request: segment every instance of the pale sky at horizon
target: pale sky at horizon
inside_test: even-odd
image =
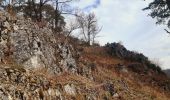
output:
[[[153,1],[152,0],[148,0],[147,2],[143,0],[80,0],[79,3],[75,2],[74,6],[77,6],[87,12],[95,12],[99,20],[99,24],[103,27],[101,33],[100,31],[100,36],[103,36],[99,38],[98,39],[99,43],[103,45],[107,43],[108,42],[117,42],[122,41],[124,46],[128,49],[134,51],[136,51],[142,53],[151,59],[155,59],[160,62],[162,68],[165,69],[170,69],[170,35],[167,34],[164,30],[165,26],[163,26],[155,25],[155,20],[148,16],[147,17],[148,13],[147,11],[142,11],[143,8],[147,6],[149,1]]]

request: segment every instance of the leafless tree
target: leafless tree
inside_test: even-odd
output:
[[[65,9],[69,6],[69,3],[76,1],[80,1],[78,0],[53,0],[53,1],[55,5],[55,21],[54,25],[55,23],[54,28],[58,31],[62,31],[60,30],[64,27],[61,27],[65,24],[62,18],[61,17],[63,14],[76,15],[74,14],[70,11],[67,10],[69,9]]]
[[[62,41],[65,43],[69,42],[67,41],[69,38],[74,32],[75,31],[78,29],[79,29],[79,27],[77,23],[74,19],[70,19],[73,21],[67,22],[66,28],[65,26],[63,33],[65,36],[64,40]]]
[[[91,32],[92,30],[91,34],[91,38],[92,44],[95,44],[95,39],[101,36],[98,36],[99,32],[101,31],[102,27],[99,27],[97,21],[92,27],[92,28]]]
[[[65,33],[66,37],[70,36],[74,31],[80,28],[77,22],[73,19],[71,20],[74,20],[67,23],[68,24],[66,28],[65,26]]]
[[[83,13],[79,14],[78,13],[77,20],[77,21],[79,25],[81,32],[81,34],[83,34],[84,39],[90,46],[91,42],[93,45],[96,37],[97,39],[97,36],[101,30],[101,27],[98,26],[98,21],[95,14],[94,13],[90,13],[86,15]]]

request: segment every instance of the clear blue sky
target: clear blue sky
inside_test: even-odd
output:
[[[98,38],[99,43],[103,45],[107,43],[108,42],[115,42],[122,41],[124,46],[128,49],[131,50],[140,52],[144,54],[150,58],[150,59],[160,63],[162,68],[165,69],[170,68],[170,35],[167,34],[164,30],[165,26],[161,26],[155,25],[156,21],[148,16],[147,17],[148,12],[145,12],[141,10],[149,4],[147,3],[153,0],[145,0],[147,1],[141,0],[80,0],[80,2],[79,3],[75,2],[74,6],[77,6],[87,12],[95,12],[99,20],[99,24],[104,27],[103,28],[99,35],[103,37]]]

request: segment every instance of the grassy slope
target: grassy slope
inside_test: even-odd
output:
[[[120,72],[114,69],[116,65],[121,63],[127,65],[133,62],[128,62],[117,58],[111,57],[105,54],[105,49],[101,47],[85,47],[84,50],[82,57],[84,61],[87,61],[93,63],[97,66],[97,70],[93,72],[93,75],[95,78],[96,83],[92,85],[96,86],[100,86],[98,85],[103,84],[107,81],[112,81],[114,84],[117,92],[121,97],[122,98],[128,100],[136,99],[141,100],[149,100],[153,99],[162,100],[168,100],[168,97],[167,97],[169,93],[165,93],[164,95],[164,91],[160,91],[162,90],[158,87],[154,87],[147,83],[138,81],[137,80],[136,78],[139,78],[140,80],[140,76],[136,75],[138,77],[134,77],[134,74],[131,73],[134,73],[129,71],[127,72]],[[164,77],[160,75],[156,77]],[[149,78],[151,77],[146,77]]]
[[[135,62],[131,62],[121,59],[114,57],[109,56],[106,52],[106,48],[102,47],[93,47],[77,46],[77,44],[76,44],[72,46],[75,47],[79,49],[82,49],[81,52],[80,56],[77,61],[78,63],[78,67],[86,67],[90,66],[87,64],[91,64],[96,68],[90,72],[90,76],[93,76],[93,79],[90,79],[89,77],[81,75],[70,74],[66,72],[65,72],[58,76],[55,76],[49,75],[46,69],[38,69],[33,71],[32,77],[37,76],[42,76],[47,78],[52,84],[55,87],[56,84],[61,84],[63,87],[65,84],[72,83],[77,85],[75,86],[81,87],[79,91],[81,91],[81,94],[78,94],[76,97],[77,100],[83,100],[84,96],[88,93],[88,89],[94,91],[94,93],[98,93],[100,95],[97,95],[97,99],[101,100],[104,96],[106,96],[111,100],[163,100],[169,100],[170,97],[169,92],[163,90],[162,87],[156,86],[151,84],[149,80],[153,79],[163,81],[168,79],[162,75],[156,74],[157,73],[151,70],[148,70],[151,75],[142,75],[142,76],[138,73],[136,73],[126,67],[126,71],[117,70],[117,66],[118,64],[122,64],[126,66],[130,65],[128,64],[137,63]],[[108,92],[104,91],[103,86],[109,82],[114,84],[115,92],[120,96],[118,97],[112,97]],[[142,67],[141,69],[138,70],[142,70]],[[77,51],[72,51],[75,52]]]

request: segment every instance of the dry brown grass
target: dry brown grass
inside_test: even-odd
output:
[[[125,100],[163,100],[168,100],[167,94],[162,92],[161,91],[161,90],[154,87],[149,86],[149,83],[148,85],[142,84],[144,83],[137,82],[135,78],[131,72],[127,73],[120,73],[115,70],[114,69],[115,65],[117,64],[121,64],[128,65],[135,62],[126,61],[106,55],[104,50],[106,50],[105,48],[99,47],[85,47],[84,50],[81,60],[81,61],[92,62],[96,64],[97,68],[97,69],[94,73],[93,71],[93,76],[98,84],[97,84],[93,87],[100,87],[100,85],[105,84],[103,83],[109,80],[113,82],[115,82],[119,80],[123,80],[126,81],[130,91],[128,91],[121,86],[120,83],[115,83],[116,88],[120,95],[124,98],[126,98]],[[167,79],[162,76],[157,76],[155,73],[155,77],[159,80],[164,80]],[[105,93],[101,93],[102,96]],[[148,78],[151,78],[149,75]],[[152,73],[154,73],[153,71]],[[100,91],[102,91],[101,89]]]
[[[77,86],[78,87],[85,87],[85,89],[88,89],[93,90],[99,94],[97,98],[102,98],[105,96],[109,98],[109,100],[115,99],[115,100],[119,99],[120,100],[168,100],[168,97],[162,92],[160,90],[145,84],[141,82],[137,82],[134,76],[135,75],[130,72],[124,73],[119,72],[115,69],[115,65],[122,63],[126,65],[132,63],[132,62],[123,61],[123,60],[116,58],[111,57],[103,53],[105,49],[96,47],[95,48],[87,47],[86,46],[83,53],[80,58],[80,63],[86,62],[90,63],[94,63],[96,67],[95,66],[96,69],[91,73],[94,79],[94,80],[88,78],[84,76],[73,74],[66,72],[61,73],[63,74],[57,75],[49,74],[49,73],[46,68],[38,68],[31,71],[30,77],[39,76],[45,77],[48,81],[50,81],[52,86],[55,86],[56,84],[60,84],[63,86],[67,84],[71,83]],[[109,92],[104,90],[103,87],[107,82],[111,82],[114,84],[115,90],[120,96],[122,98],[114,98],[114,99],[110,96]],[[82,94],[78,94],[75,96],[76,100],[83,100],[86,93],[83,92]],[[23,67],[21,66],[10,63],[13,65],[7,65],[13,68],[15,68],[19,69]],[[158,76],[157,79],[162,80],[160,79],[165,79],[167,78],[162,78],[162,76]],[[66,97],[71,98],[71,95]],[[83,66],[86,67],[88,66]]]
[[[89,61],[90,62],[96,62],[96,64],[99,64],[104,66],[108,65],[112,65],[116,64],[123,63],[123,61],[115,57],[115,58],[110,56],[106,54],[106,48],[100,47],[85,47],[84,49],[84,53],[82,55],[82,59],[85,60]]]

